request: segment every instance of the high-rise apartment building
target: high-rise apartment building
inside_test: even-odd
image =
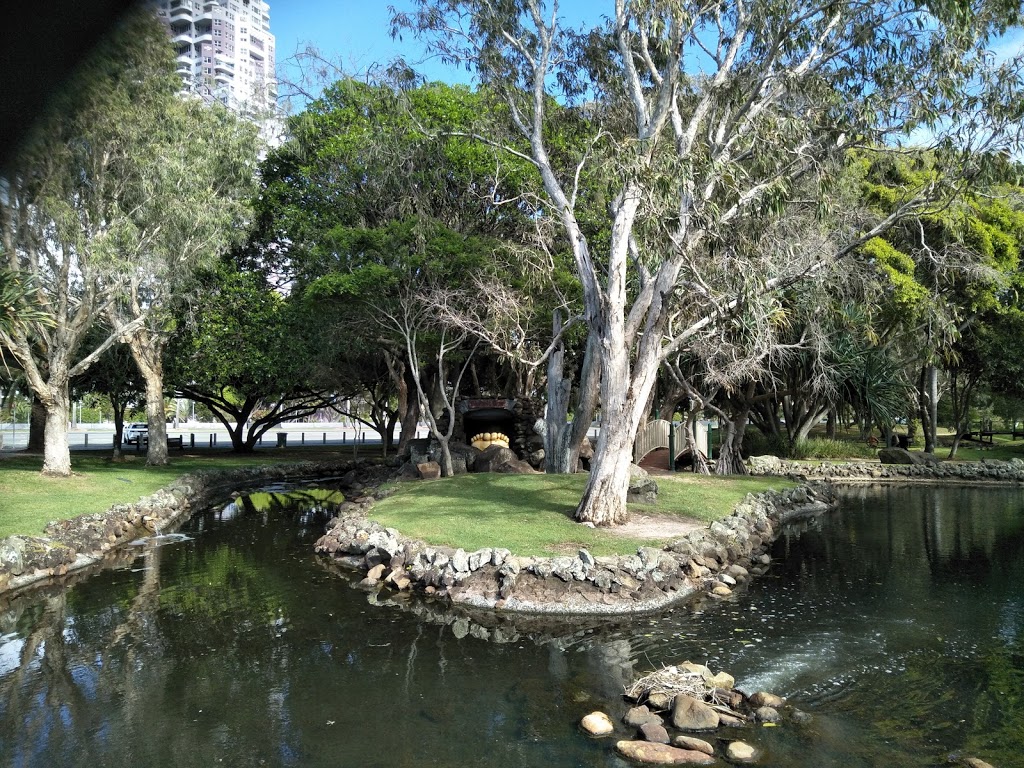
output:
[[[261,112],[272,108],[276,105],[277,87],[275,75],[275,38],[270,32],[269,4],[263,0],[151,0],[159,17],[167,26],[177,52],[177,66],[187,89],[204,97],[218,100],[233,109],[243,112]]]

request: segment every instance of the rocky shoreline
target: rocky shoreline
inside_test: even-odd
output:
[[[873,462],[822,462],[812,463],[784,460],[772,455],[751,457],[747,463],[751,474],[789,477],[799,481],[818,480],[843,484],[889,482],[926,483],[960,485],[1005,483],[1024,484],[1024,459],[1012,459],[1008,461],[991,461],[983,459],[979,462],[933,462],[919,458],[927,455],[904,451],[906,455],[916,463],[892,464]]]
[[[41,536],[16,535],[0,540],[0,594],[47,581],[58,581],[71,575],[101,567],[107,560],[139,538],[173,531],[188,519],[195,510],[230,492],[268,483],[320,478],[358,477],[364,483],[379,483],[394,474],[395,469],[372,460],[350,461],[339,462],[304,462],[227,470],[204,471],[182,476],[164,488],[131,504],[118,504],[101,513],[83,515],[49,523]]]
[[[835,506],[834,483],[909,482],[960,484],[1024,483],[1024,461],[890,465],[874,463],[800,463],[769,457],[751,457],[750,468],[756,474],[783,476],[804,482],[800,488],[749,495],[731,514],[660,549],[645,547],[628,556],[596,557],[581,549],[575,556],[522,557],[498,547],[467,552],[408,539],[368,518],[374,501],[390,493],[379,485],[395,476],[399,468],[385,462],[370,460],[319,463],[309,462],[189,474],[133,504],[115,505],[105,512],[49,523],[43,536],[13,536],[0,541],[0,594],[101,566],[107,558],[140,537],[172,531],[201,506],[228,492],[274,482],[329,478],[341,481],[349,496],[314,549],[334,566],[366,573],[361,586],[444,598],[449,605],[477,611],[557,616],[607,616],[654,612],[702,593],[714,598],[727,597],[735,586],[768,569],[768,547],[788,521],[821,514]]]
[[[406,537],[369,519],[374,497],[346,504],[315,545],[315,551],[339,566],[366,573],[362,585],[371,589],[380,587],[446,598],[451,604],[476,609],[548,615],[615,615],[654,612],[703,592],[718,598],[728,596],[736,585],[766,570],[770,559],[766,552],[786,521],[820,514],[834,507],[834,494],[829,483],[811,482],[799,488],[748,495],[730,515],[661,548],[644,547],[627,556],[595,557],[583,548],[575,557],[521,557],[502,548],[485,548],[471,552],[432,545]]]

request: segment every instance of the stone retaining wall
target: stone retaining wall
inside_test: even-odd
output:
[[[213,501],[216,496],[232,490],[275,481],[286,481],[319,477],[338,477],[359,472],[363,481],[378,482],[395,471],[369,460],[326,463],[307,462],[219,471],[203,471],[183,476],[166,487],[132,504],[118,504],[102,513],[84,515],[48,524],[42,536],[12,536],[0,541],[0,593],[16,589],[101,564],[110,554],[142,536],[168,532],[185,522],[195,509]],[[379,478],[365,477],[366,472],[383,475]]]
[[[992,461],[983,459],[979,462],[949,462],[913,465],[860,462],[822,462],[814,464],[784,460],[774,456],[759,456],[748,459],[748,466],[752,474],[782,476],[802,480],[813,479],[844,483],[898,481],[903,482],[928,482],[948,484],[981,483],[1024,483],[1024,460]]]
[[[798,517],[823,513],[835,504],[830,484],[813,482],[797,489],[750,494],[730,515],[661,549],[643,547],[631,556],[593,557],[585,548],[573,557],[521,557],[501,548],[487,548],[471,552],[432,545],[406,537],[367,518],[374,499],[344,504],[340,515],[329,523],[327,533],[317,541],[315,550],[341,566],[366,573],[363,586],[422,591],[426,595],[446,596],[454,604],[475,608],[553,615],[612,615],[654,611],[683,600],[702,590],[719,597],[729,594],[730,587],[768,568],[767,548],[785,522]]]

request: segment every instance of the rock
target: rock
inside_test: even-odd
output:
[[[71,564],[75,560],[76,552],[73,548],[47,538],[30,536],[11,536],[0,542],[0,567],[11,575],[17,576],[35,569],[45,570]]]
[[[780,717],[777,710],[768,706],[763,706],[755,710],[754,715],[755,719],[760,722],[774,723],[779,721]]]
[[[382,564],[378,564],[371,568],[370,568],[366,575],[366,578],[376,581],[380,580],[383,576],[386,569],[386,566]]]
[[[711,594],[718,596],[724,597],[732,594],[732,590],[728,587],[723,584],[718,584],[711,590]]]
[[[641,725],[639,729],[644,740],[652,743],[669,744],[670,740],[668,733],[663,724],[659,723],[648,722]]]
[[[440,465],[434,461],[428,461],[416,465],[421,479],[439,479],[441,475]]]
[[[477,456],[474,466],[474,471],[483,473],[497,471],[498,467],[510,461],[518,460],[516,454],[509,448],[498,445],[490,445]]]
[[[749,573],[746,568],[736,564],[732,564],[725,569],[725,575],[729,576],[739,583],[749,580]]]
[[[646,702],[648,707],[656,711],[667,711],[671,708],[674,697],[670,694],[662,692],[655,692],[650,694]]]
[[[686,731],[692,731],[711,730],[717,728],[720,722],[719,714],[705,703],[685,694],[679,694],[674,698],[672,713],[672,722],[675,728]]]
[[[537,470],[532,467],[528,462],[513,458],[494,467],[493,471],[502,474],[540,474]]]
[[[593,447],[588,437],[584,437],[580,445],[579,454],[579,458],[588,461],[593,458],[594,452]]]
[[[748,458],[747,463],[748,469],[751,474],[772,474],[781,473],[783,466],[782,460],[779,457],[771,455],[765,455],[761,456],[752,456]]]
[[[714,749],[713,745],[706,741],[697,738],[684,735],[678,735],[672,740],[672,744],[683,749],[698,751],[710,755],[714,755]]]
[[[456,573],[467,573],[470,571],[469,556],[463,549],[458,548],[451,557],[451,564]]]
[[[878,450],[878,459],[881,464],[910,465],[917,465],[923,463],[918,457],[907,450],[900,448],[883,448]]]
[[[967,768],[993,768],[992,765],[978,758],[972,757],[961,759],[961,764]]]
[[[391,582],[397,590],[402,591],[406,590],[411,586],[412,582],[409,578],[403,575],[396,578]]]
[[[643,468],[630,464],[630,481],[627,493],[627,503],[654,504],[657,500],[658,488],[657,484]]]
[[[652,723],[661,725],[663,722],[660,716],[654,713],[646,706],[639,706],[631,708],[627,711],[623,718],[624,723],[635,728],[639,728],[645,724]]]
[[[608,715],[599,711],[595,711],[585,716],[581,721],[580,726],[584,732],[591,736],[599,737],[611,734],[614,730],[614,724]]]
[[[734,677],[725,672],[720,672],[713,676],[705,677],[705,681],[709,687],[730,690],[735,687],[735,681]]]
[[[722,583],[729,587],[733,587],[737,585],[737,581],[735,578],[724,572],[718,574],[717,579]]]
[[[813,716],[808,713],[804,712],[800,710],[792,710],[791,716],[794,722],[799,723],[808,723],[813,720]]]
[[[699,751],[682,749],[668,745],[641,741],[618,741],[615,748],[620,754],[628,759],[643,763],[654,765],[710,765],[716,760],[711,756]]]
[[[726,753],[729,760],[740,762],[750,762],[754,760],[756,756],[756,750],[750,745],[740,741],[730,742],[727,748]]]
[[[771,707],[777,709],[783,706],[785,702],[783,698],[764,691],[757,691],[749,697],[750,706],[755,708],[766,707]]]

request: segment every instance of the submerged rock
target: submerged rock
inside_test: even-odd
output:
[[[614,724],[608,715],[600,711],[595,711],[585,716],[580,723],[581,728],[588,734],[595,737],[609,735],[614,731]]]
[[[664,744],[641,741],[619,741],[616,745],[617,751],[626,758],[651,765],[708,765],[715,762],[715,758],[701,751],[683,749]]]
[[[756,757],[756,750],[750,745],[741,741],[737,741],[729,743],[726,754],[729,760],[740,762],[752,762]]]
[[[784,705],[785,700],[780,697],[764,691],[757,691],[749,697],[749,703],[753,708],[768,707],[778,709]]]

